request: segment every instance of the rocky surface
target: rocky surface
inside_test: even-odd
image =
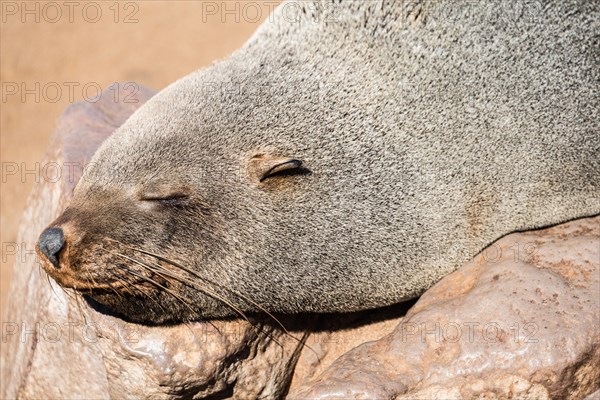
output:
[[[40,270],[33,250],[38,233],[64,209],[83,167],[100,143],[153,93],[140,87],[135,103],[114,103],[111,96],[103,96],[98,103],[78,103],[67,109],[58,122],[46,161],[59,163],[62,174],[58,180],[49,167],[31,196],[18,238],[19,261],[15,264],[8,309],[3,321],[0,398],[282,398],[290,385],[289,399],[345,399],[556,398],[597,399],[600,387],[600,217],[582,219],[548,229],[509,235],[495,243],[473,260],[429,289],[418,301],[374,311],[333,316],[286,318],[285,325],[297,328],[289,335],[267,321],[231,320],[158,327],[137,326],[95,311],[78,297],[63,291]]]

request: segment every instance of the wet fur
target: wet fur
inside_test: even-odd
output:
[[[136,281],[129,271],[156,279],[161,277],[114,253],[148,262],[153,261],[224,296],[246,313],[261,310],[234,293],[242,294],[270,312],[345,312],[388,305],[417,296],[503,234],[600,213],[600,136],[598,2],[533,2],[523,18],[493,15],[508,3],[409,3],[381,1],[307,2],[298,23],[285,20],[281,6],[241,50],[219,63],[181,79],[152,98],[103,144],[77,187],[70,207],[54,224],[65,228],[69,254],[62,271],[51,271],[54,278],[68,287],[67,279],[119,282],[116,278]],[[142,322],[161,322],[236,315],[233,309],[193,287],[163,277],[162,283],[192,303],[191,308],[150,282],[134,284],[144,290],[126,289],[82,292],[127,318]],[[251,172],[252,159],[256,157],[302,159],[303,171],[291,171],[259,181]],[[151,189],[158,193],[185,192],[189,197],[172,201],[140,201],[141,194]],[[196,277],[133,248],[150,251],[197,272]]]

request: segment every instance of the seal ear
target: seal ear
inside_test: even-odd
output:
[[[253,179],[261,182],[270,177],[288,171],[301,169],[302,161],[297,159],[282,157],[276,157],[264,155],[260,155],[252,158],[249,163],[248,172]]]

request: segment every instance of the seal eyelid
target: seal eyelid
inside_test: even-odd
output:
[[[273,166],[266,171],[259,180],[259,182],[262,182],[269,177],[283,171],[295,169],[302,167],[302,161],[297,159],[292,159]]]
[[[167,197],[161,198],[143,199],[144,202],[152,204],[158,204],[165,207],[181,208],[188,205],[188,196],[182,196],[180,197]]]
[[[174,182],[163,181],[161,182],[148,182],[138,187],[137,196],[140,201],[182,201],[190,197],[191,189],[185,185],[181,185]]]
[[[145,201],[164,201],[177,200],[186,199],[189,197],[187,194],[181,193],[176,193],[167,195],[152,194],[146,195],[142,194],[140,197],[140,200]]]
[[[177,192],[166,194],[155,193],[149,192],[151,193],[143,194],[145,193],[140,194],[139,199],[144,202],[150,202],[159,203],[166,206],[180,206],[184,205],[189,198],[189,195],[185,193]]]
[[[248,175],[252,180],[258,183],[262,183],[268,178],[278,176],[289,175],[308,172],[308,170],[303,167],[303,161],[299,159],[289,157],[268,155],[262,154],[257,154],[248,161],[247,169]]]

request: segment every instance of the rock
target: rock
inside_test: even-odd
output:
[[[53,165],[63,172],[59,179],[50,167],[31,195],[19,232],[20,257],[14,265],[7,311],[3,322],[0,377],[1,381],[0,398],[152,398],[217,396],[247,398],[278,398],[286,391],[302,342],[273,328],[274,324],[260,321],[251,324],[243,320],[219,321],[160,327],[150,327],[131,324],[95,311],[79,297],[65,292],[44,274],[33,252],[38,235],[65,207],[84,166],[104,139],[123,123],[130,114],[154,94],[144,87],[135,88],[135,98],[125,97],[133,92],[125,85],[120,85],[119,101],[115,103],[115,93],[107,89],[96,103],[77,103],[68,108],[59,119],[49,149],[45,165]]]
[[[526,398],[530,399],[571,398],[580,399],[600,388],[600,217],[572,221],[549,229],[511,234],[498,241],[470,262],[429,289],[389,334],[387,327],[380,330],[381,338],[355,347],[327,365],[314,367],[325,371],[315,377],[294,380],[289,398],[302,399],[458,399],[481,398]],[[304,354],[297,365],[301,372],[307,362]]]
[[[600,390],[597,391],[587,396],[584,400],[600,400]]]

